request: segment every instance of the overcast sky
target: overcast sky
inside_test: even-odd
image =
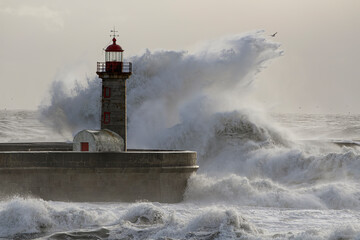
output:
[[[128,56],[139,54],[146,48],[151,49],[190,50],[203,41],[214,39],[224,36],[262,29],[268,34],[279,32],[274,40],[281,43],[286,55],[274,61],[258,78],[254,96],[270,111],[313,113],[360,113],[360,0],[201,0],[148,0],[138,1],[104,0],[100,1],[86,0],[0,0],[0,109],[36,109],[46,95],[52,81],[61,80],[69,82],[95,76],[96,61],[103,61],[102,49],[110,42],[109,31],[114,25],[119,31],[119,41]]]

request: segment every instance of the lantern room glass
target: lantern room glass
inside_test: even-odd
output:
[[[105,61],[108,62],[122,62],[122,52],[106,52],[105,55]]]

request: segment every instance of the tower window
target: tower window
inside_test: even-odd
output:
[[[103,94],[104,98],[110,98],[111,96],[111,88],[107,87],[104,87],[104,89]]]
[[[105,124],[109,124],[110,122],[110,112],[104,112],[103,117],[103,123]]]

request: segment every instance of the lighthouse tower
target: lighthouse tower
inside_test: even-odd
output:
[[[97,74],[102,80],[102,91],[101,122],[101,129],[108,129],[120,135],[124,141],[124,149],[126,152],[127,146],[127,126],[126,103],[126,80],[131,76],[132,70],[132,66],[131,62],[123,62],[123,54],[124,50],[116,42],[115,30],[113,30],[114,33],[112,41],[113,43],[105,49],[105,62],[97,62]]]

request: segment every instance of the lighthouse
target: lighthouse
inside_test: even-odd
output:
[[[132,75],[132,62],[123,62],[123,53],[124,51],[121,46],[117,44],[117,38],[116,40],[115,30],[113,30],[114,35],[113,36],[112,42],[105,50],[105,62],[97,62],[97,74],[102,80],[101,114],[101,129],[108,129],[120,135],[124,141],[124,149],[126,152],[127,146],[127,126],[126,103],[126,80]]]

